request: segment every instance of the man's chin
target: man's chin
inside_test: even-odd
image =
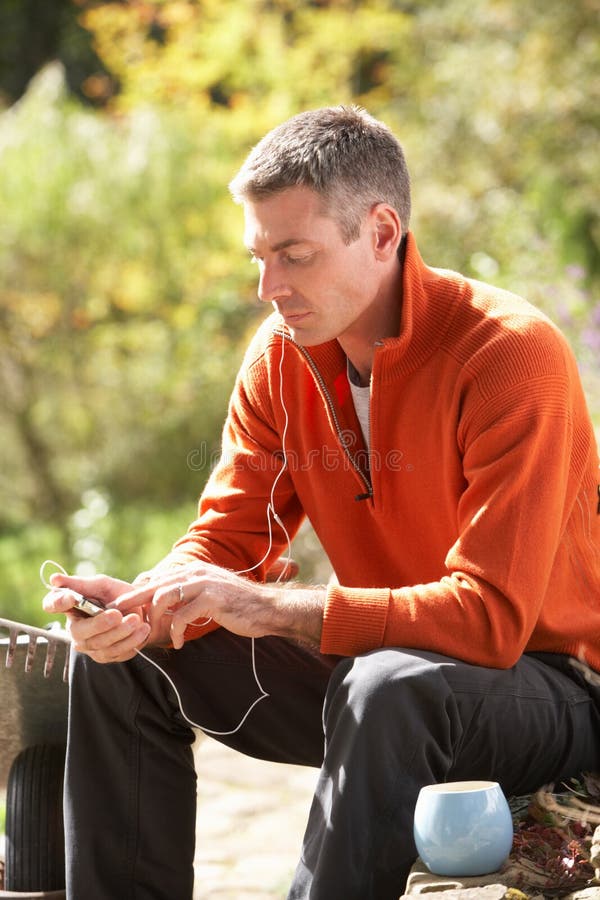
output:
[[[326,343],[335,337],[325,336],[316,332],[312,329],[299,327],[295,327],[287,321],[286,326],[288,331],[294,342],[303,347],[310,348]]]
[[[303,334],[300,330],[296,331],[290,328],[289,330],[292,338],[299,345],[308,349],[315,347],[327,342],[327,339],[320,338],[313,335]]]

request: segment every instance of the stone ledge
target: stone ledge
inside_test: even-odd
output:
[[[485,876],[457,878],[437,876],[432,874],[419,858],[413,866],[407,882],[406,889],[400,900],[412,900],[415,896],[435,894],[444,900],[547,900],[543,893],[526,893],[516,886],[515,876],[511,874],[510,862],[501,872],[496,872]],[[560,896],[553,894],[553,900],[600,900],[600,885],[579,889]]]

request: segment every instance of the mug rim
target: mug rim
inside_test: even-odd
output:
[[[420,789],[425,792],[437,794],[452,793],[470,793],[490,790],[500,787],[497,781],[474,780],[472,781],[466,781],[444,782],[427,785]]]

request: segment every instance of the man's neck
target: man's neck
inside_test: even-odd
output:
[[[339,344],[358,375],[360,380],[360,386],[367,386],[370,381],[376,345],[386,338],[399,336],[402,307],[403,251],[404,239],[398,251],[400,265],[392,274],[382,290],[378,299],[371,308],[356,325],[354,330],[338,338]]]

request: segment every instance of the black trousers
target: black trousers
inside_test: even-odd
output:
[[[511,670],[481,668],[425,651],[383,648],[353,659],[324,657],[275,637],[255,642],[257,673],[269,697],[257,704],[239,731],[217,738],[249,756],[321,768],[297,869],[287,898],[293,900],[398,900],[415,855],[412,833],[413,808],[421,785],[447,780],[486,779],[499,781],[506,794],[523,793],[600,765],[600,706],[593,689],[562,656],[526,656]],[[71,680],[69,729],[65,789],[65,820],[67,855],[67,898],[75,900],[190,900],[193,893],[196,781],[191,749],[194,733],[181,714],[175,693],[164,677],[139,656],[127,663],[101,665],[74,653]],[[175,682],[187,717],[209,730],[233,730],[259,692],[252,676],[250,642],[219,630],[176,651],[150,651]]]

